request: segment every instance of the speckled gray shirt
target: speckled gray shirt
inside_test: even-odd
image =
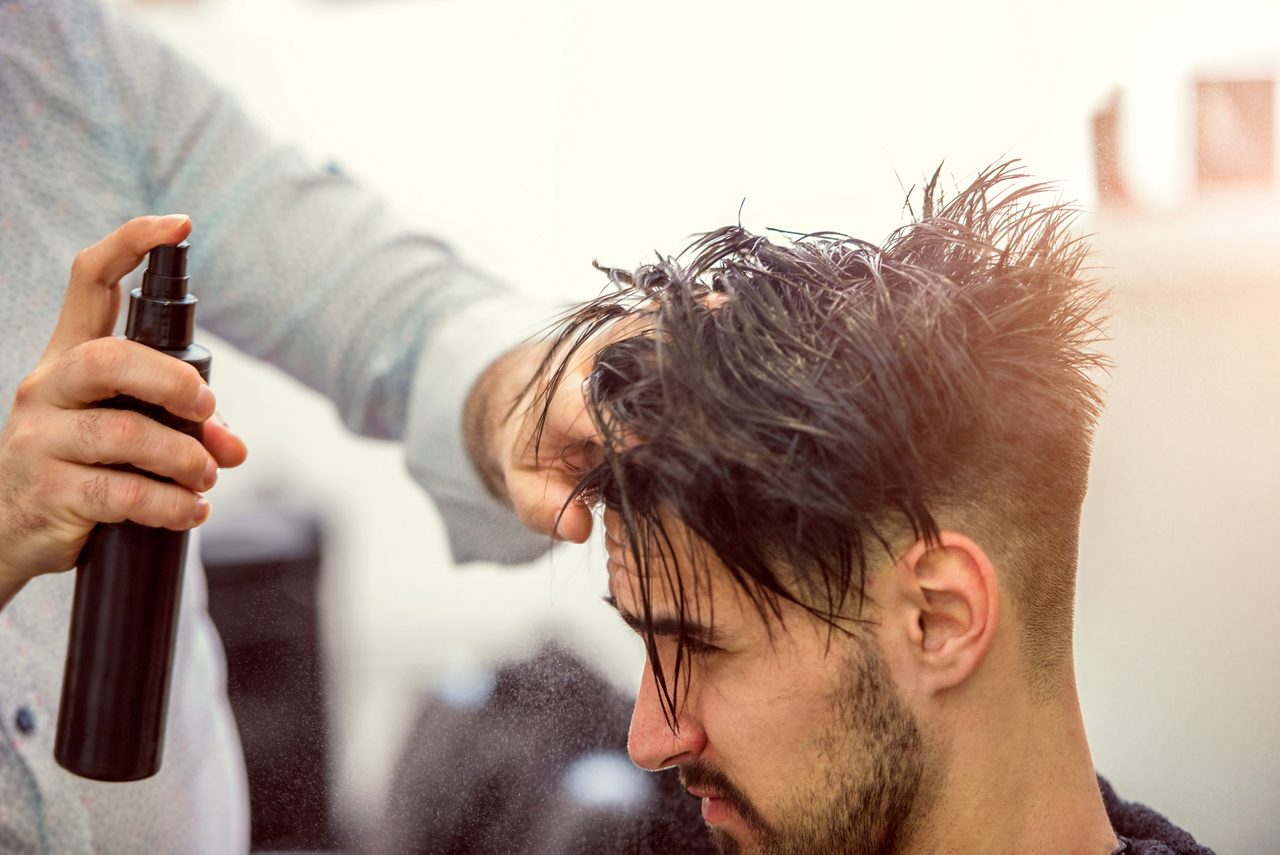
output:
[[[473,379],[491,359],[533,330],[546,313],[460,265],[440,242],[402,228],[369,193],[264,138],[223,93],[117,14],[84,0],[0,0],[0,421],[7,417],[18,381],[34,367],[54,326],[73,255],[135,215],[178,212],[192,215],[200,240],[190,273],[199,284],[201,324],[250,353],[271,361],[335,401],[349,427],[368,435],[405,439],[409,469],[437,499],[457,559],[518,560],[544,547],[485,496],[462,451],[459,407]],[[54,764],[52,748],[73,581],[66,573],[34,580],[0,614],[0,853],[235,853],[248,847],[247,808],[242,758],[226,700],[222,649],[206,612],[204,574],[194,561],[187,571],[163,770],[151,781],[105,785],[75,778]]]

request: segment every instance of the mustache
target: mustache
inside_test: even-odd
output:
[[[734,808],[749,826],[758,831],[768,831],[768,826],[758,810],[741,790],[722,772],[703,762],[697,761],[680,766],[679,774],[680,783],[685,787],[712,791]]]

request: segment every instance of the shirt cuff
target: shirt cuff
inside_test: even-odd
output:
[[[463,434],[463,411],[468,394],[484,370],[509,350],[547,330],[564,307],[507,294],[473,302],[439,325],[423,348],[413,381],[404,436],[407,468],[412,476],[433,498],[445,523],[453,558],[458,563],[486,560],[509,564],[531,561],[551,547],[551,538],[526,529],[511,510],[490,495],[471,462]]]

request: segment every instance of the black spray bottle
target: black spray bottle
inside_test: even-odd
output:
[[[105,781],[133,781],[151,776],[160,769],[171,672],[181,596],[188,533],[124,523],[98,525],[91,534],[78,561],[65,672],[57,725],[55,756],[60,765],[79,776]],[[194,366],[207,382],[212,358],[206,349],[192,343],[196,299],[187,292],[186,268],[188,245],[185,241],[175,246],[160,246],[152,250],[141,287],[131,292],[126,336]],[[100,402],[99,406],[137,411],[200,440],[203,425],[174,417],[163,409],[124,395]],[[121,467],[159,480],[158,476],[128,467]]]

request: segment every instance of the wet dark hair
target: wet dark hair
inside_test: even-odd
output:
[[[707,546],[762,616],[781,616],[780,603],[790,601],[844,632],[865,618],[867,573],[917,540],[936,541],[942,524],[961,526],[993,556],[1024,625],[1024,648],[1034,679],[1047,687],[1070,661],[1071,619],[1079,518],[1100,394],[1089,374],[1105,362],[1097,352],[1101,292],[1079,276],[1088,246],[1070,231],[1075,209],[1050,200],[1052,186],[1029,182],[1013,162],[990,167],[948,201],[940,189],[937,172],[921,191],[921,216],[877,245],[836,233],[807,234],[776,242],[733,225],[700,236],[677,257],[662,257],[631,272],[607,268],[613,290],[573,311],[558,329],[544,368],[551,381],[539,402],[544,408],[576,355],[628,320],[627,332],[598,351],[587,386],[588,409],[603,439],[602,460],[582,476],[577,495],[616,510],[640,581],[641,621],[650,622],[654,585],[668,586],[682,623],[700,606],[691,586],[700,568],[675,566],[686,533]],[[651,632],[646,643],[665,710],[673,722],[682,674],[687,674],[688,644],[678,641],[674,666],[664,670]]]

